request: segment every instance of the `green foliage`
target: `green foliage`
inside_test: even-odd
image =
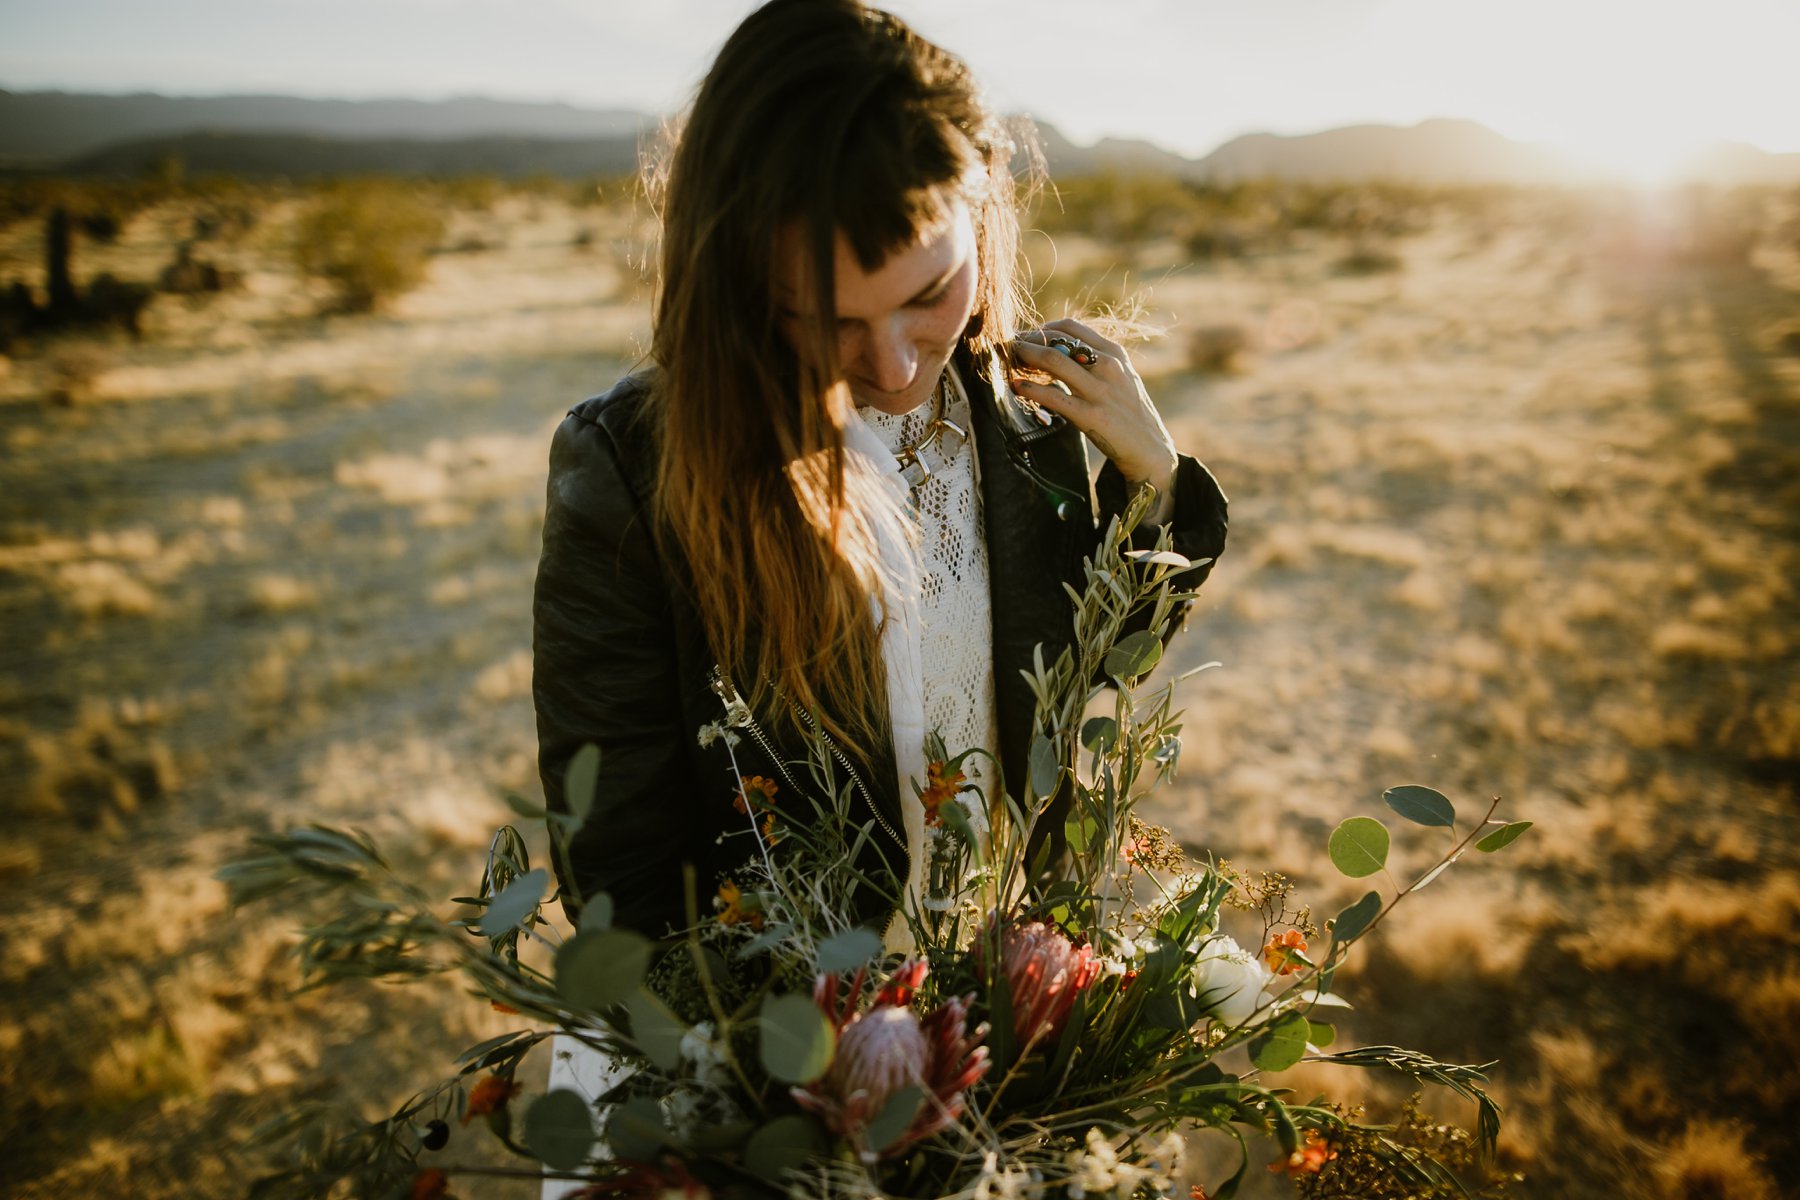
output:
[[[761,1007],[760,1055],[762,1064],[773,1078],[792,1084],[807,1083],[821,1076],[830,1064],[835,1038],[832,1029],[810,997],[797,994],[770,996]]]
[[[523,1125],[523,1141],[536,1157],[554,1170],[570,1171],[580,1167],[590,1156],[595,1139],[593,1116],[589,1102],[579,1093],[566,1089],[557,1089],[537,1097],[526,1110]]]
[[[1390,843],[1388,831],[1380,821],[1366,817],[1351,817],[1343,821],[1332,834],[1328,846],[1328,852],[1334,866],[1343,874],[1352,878],[1359,878],[1374,874],[1385,867]]]
[[[417,188],[397,180],[358,179],[327,186],[300,219],[295,232],[294,255],[299,269],[334,284],[342,309],[353,312],[369,311],[420,283],[426,274],[430,254],[443,235],[446,223],[441,211]]]

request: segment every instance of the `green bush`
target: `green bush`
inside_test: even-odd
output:
[[[294,258],[302,271],[331,281],[337,288],[342,309],[354,312],[367,312],[422,282],[431,252],[444,233],[445,217],[413,187],[396,180],[362,179],[329,185],[299,220]]]

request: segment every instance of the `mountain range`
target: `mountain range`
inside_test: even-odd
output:
[[[380,171],[424,175],[544,173],[572,177],[622,174],[635,169],[640,141],[655,129],[658,119],[640,112],[464,97],[445,100],[324,100],[268,95],[201,97],[0,91],[0,169],[92,175],[137,175],[175,157],[190,171],[306,177]],[[1593,182],[1599,174],[1543,145],[1513,141],[1474,121],[1436,118],[1409,127],[1358,125],[1301,135],[1254,133],[1232,139],[1201,158],[1184,157],[1145,141],[1109,137],[1089,146],[1076,145],[1049,124],[1039,123],[1040,136],[1052,173],[1068,176],[1106,169],[1129,173],[1153,171],[1215,182],[1260,177],[1315,181],[1382,179],[1437,184],[1557,184]],[[1720,142],[1692,161],[1686,177],[1712,183],[1800,183],[1800,154],[1770,154],[1751,146]]]

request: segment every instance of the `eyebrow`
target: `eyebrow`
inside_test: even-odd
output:
[[[904,302],[909,305],[921,302],[933,293],[945,287],[964,265],[964,257],[960,256],[939,276],[931,281]],[[797,318],[802,315],[784,304],[781,311],[785,316]],[[778,283],[779,290],[786,297],[792,297],[793,291],[786,283]]]

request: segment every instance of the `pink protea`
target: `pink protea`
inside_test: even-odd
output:
[[[1000,967],[1008,986],[1016,1044],[1021,1052],[1037,1042],[1054,1042],[1063,1032],[1077,997],[1098,977],[1102,966],[1089,946],[1076,947],[1060,930],[1039,921],[1020,925],[1006,925],[999,934]],[[988,935],[978,940],[978,957]]]
[[[953,1124],[964,1111],[964,1092],[987,1070],[986,1025],[967,1031],[968,998],[944,1001],[921,1021],[909,1006],[913,992],[927,975],[927,963],[910,961],[882,988],[867,1012],[854,1011],[865,973],[859,970],[846,996],[841,996],[837,976],[820,976],[815,988],[815,1001],[840,1033],[830,1066],[819,1080],[790,1092],[802,1107],[820,1116],[831,1131],[852,1141],[866,1161],[894,1153]],[[925,1097],[905,1130],[882,1147],[863,1144],[869,1126],[896,1095],[909,1087],[918,1088]]]

